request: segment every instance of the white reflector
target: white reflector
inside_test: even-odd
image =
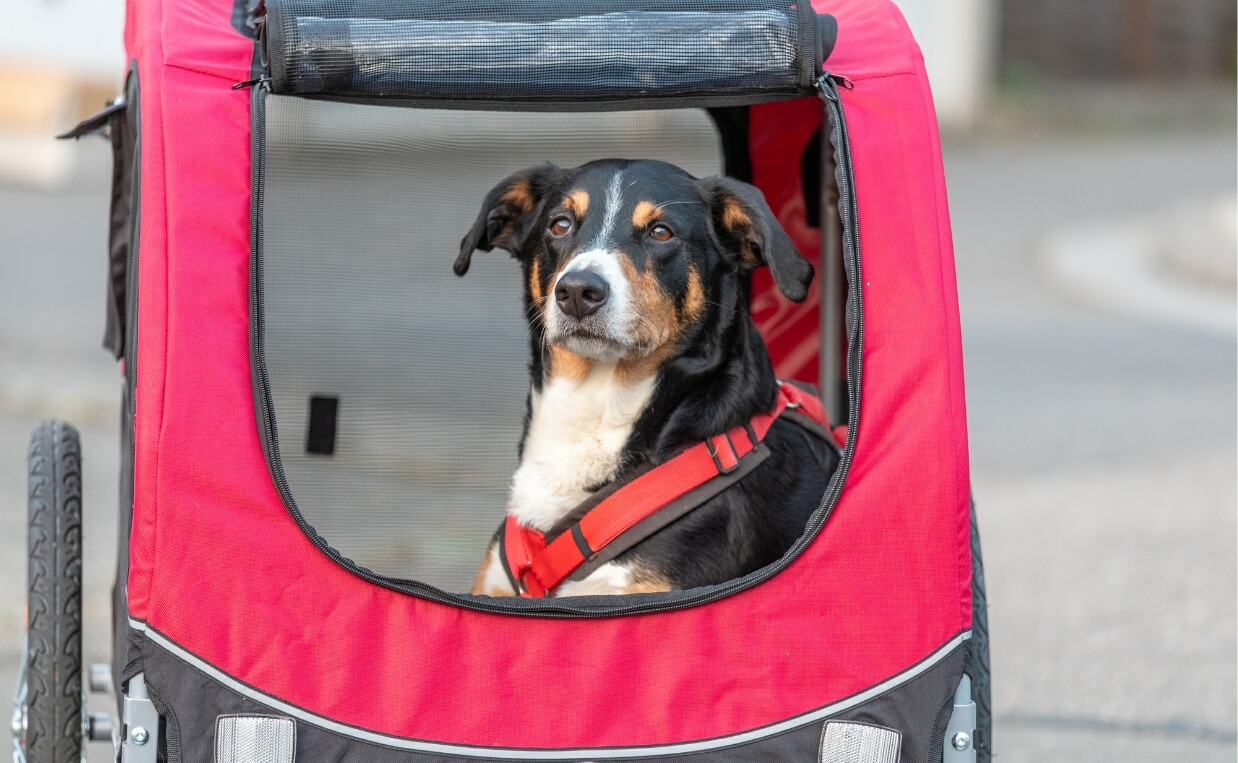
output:
[[[215,763],[293,763],[295,756],[295,723],[291,718],[271,716],[219,716],[217,720],[215,746]]]

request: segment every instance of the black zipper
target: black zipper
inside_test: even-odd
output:
[[[564,618],[579,618],[650,613],[684,608],[707,603],[762,583],[782,571],[811,543],[829,518],[840,495],[852,461],[859,420],[860,363],[863,341],[858,219],[849,141],[838,93],[839,83],[850,89],[850,81],[826,72],[815,83],[827,108],[835,149],[844,242],[844,263],[851,290],[848,309],[849,338],[847,387],[850,423],[846,445],[819,509],[811,517],[805,531],[781,560],[739,579],[687,592],[590,597],[607,601],[590,604],[571,603],[564,599],[498,599],[450,593],[423,583],[381,576],[352,562],[331,546],[307,522],[297,506],[282,468],[264,348],[264,316],[261,308],[263,237],[263,198],[265,179],[265,99],[270,89],[269,82],[258,82],[253,89],[251,226],[252,272],[250,297],[252,363],[254,371],[255,406],[268,464],[280,496],[304,533],[328,557],[365,581],[427,600],[487,613]]]

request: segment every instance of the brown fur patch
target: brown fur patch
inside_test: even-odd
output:
[[[573,381],[579,381],[585,379],[592,367],[592,361],[559,346],[552,346],[550,350],[550,366],[548,376],[555,378],[563,378]]]
[[[655,374],[670,355],[674,343],[682,330],[672,298],[661,287],[653,270],[638,272],[628,257],[620,253],[619,263],[630,286],[635,310],[641,317],[634,330],[636,341],[651,350],[643,357],[620,361],[617,367],[617,374],[621,383],[630,385],[644,380]]]
[[[656,593],[669,592],[673,589],[670,583],[664,580],[658,580],[656,581],[642,581],[634,583],[621,591],[622,594],[651,593]]]
[[[738,228],[751,226],[751,220],[747,213],[739,202],[733,199],[727,199],[724,203],[722,213],[722,222],[725,227],[733,230]]]
[[[543,297],[542,287],[540,279],[540,262],[535,256],[532,260],[530,272],[530,293],[533,301],[539,308]]]
[[[697,269],[693,267],[689,269],[688,284],[682,311],[684,324],[690,323],[698,318],[704,310],[706,302],[701,278]]]
[[[471,593],[475,595],[483,595],[495,597],[508,597],[516,595],[509,587],[498,588],[494,587],[487,587],[485,581],[491,565],[495,563],[492,554],[498,543],[492,541],[484,555],[482,563],[475,578]]]
[[[659,593],[673,590],[670,581],[658,573],[648,570],[642,566],[628,568],[634,578],[632,584],[622,590],[623,594],[646,593]]]
[[[730,230],[741,239],[741,256],[749,265],[756,266],[760,263],[748,241],[746,233],[752,228],[752,220],[740,202],[732,198],[728,198],[724,203],[721,218],[723,226]]]
[[[648,354],[640,358],[620,360],[616,366],[616,375],[619,381],[626,386],[632,386],[655,375],[661,367],[668,359],[674,346],[672,342],[667,342]]]
[[[576,189],[568,194],[564,202],[564,207],[573,213],[578,220],[584,217],[588,209],[590,198],[588,192],[582,189]]]
[[[527,178],[519,178],[503,193],[500,200],[515,207],[523,214],[527,214],[533,210],[536,205],[536,201],[533,195],[530,182]]]
[[[639,229],[643,229],[647,227],[661,216],[661,210],[651,202],[642,200],[635,207],[632,218],[632,222],[635,228]]]

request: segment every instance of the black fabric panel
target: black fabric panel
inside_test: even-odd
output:
[[[838,25],[837,20],[833,15],[823,14],[816,17],[817,33],[817,43],[823,63],[828,60],[836,44],[838,35]]]
[[[970,650],[968,672],[972,679],[972,694],[977,707],[977,728],[974,737],[978,763],[990,763],[992,756],[992,715],[989,650],[989,635],[985,579],[974,497],[971,501],[970,518],[972,569],[972,592],[973,608],[972,623],[973,637],[969,643]]]
[[[783,0],[583,0],[479,2],[280,0],[268,3],[266,44],[274,93],[306,96],[395,100],[501,101],[558,100],[577,103],[634,99],[697,98],[705,106],[713,99],[793,97],[809,94],[836,25],[819,24],[810,4]]]
[[[804,198],[806,222],[810,227],[821,228],[822,194],[822,148],[824,127],[816,131],[802,152],[800,165],[802,194]]]
[[[127,614],[127,602],[126,587],[127,583],[129,538],[131,525],[131,508],[133,504],[133,416],[131,398],[123,394],[121,409],[121,457],[119,495],[117,572],[113,585],[111,598],[112,650],[111,668],[117,693],[117,707],[124,706],[119,695],[122,674],[128,661]]]
[[[117,693],[118,707],[124,706],[119,695],[123,671],[129,662],[127,626],[127,579],[129,564],[129,542],[134,496],[134,426],[137,363],[136,337],[138,293],[129,293],[129,285],[136,285],[138,268],[137,235],[140,217],[140,176],[141,138],[138,77],[136,61],[132,61],[126,85],[128,125],[131,130],[131,155],[127,162],[132,183],[127,194],[131,211],[128,222],[125,273],[124,325],[134,327],[133,331],[122,332],[126,358],[124,366],[125,382],[121,409],[120,444],[121,458],[119,488],[117,563],[112,595],[112,627],[113,645],[112,672]]]
[[[225,714],[280,715],[276,710],[237,693],[138,633],[133,634],[149,690],[161,712],[168,716],[168,763],[212,763],[216,717]],[[901,763],[929,763],[940,760],[942,735],[934,726],[944,700],[948,702],[961,675],[965,648],[963,644],[918,677],[862,705],[827,719],[859,721],[900,730],[903,742]],[[355,739],[297,720],[297,760],[381,763],[443,763],[494,759],[399,750]],[[824,722],[820,720],[789,731],[735,747],[686,754],[624,760],[657,760],[669,763],[797,763],[816,761]],[[589,760],[588,753],[582,753],[581,760]]]
[[[942,759],[944,735],[944,726],[938,727],[938,719],[943,707],[951,704],[954,693],[961,679],[968,645],[964,642],[941,661],[921,675],[862,705],[839,714],[832,720],[848,720],[874,724],[896,729],[902,733],[902,756],[899,763],[939,763]]]
[[[708,108],[708,113],[714,121],[722,140],[724,158],[725,174],[741,181],[751,183],[753,175],[752,160],[749,145],[749,107]]]
[[[130,246],[132,209],[131,190],[133,179],[137,110],[126,100],[122,102],[118,102],[109,106],[102,114],[83,123],[67,135],[75,138],[93,132],[106,132],[112,145],[113,163],[108,241],[108,274],[105,304],[105,327],[102,346],[118,359],[125,355],[126,304],[127,290],[126,277]]]

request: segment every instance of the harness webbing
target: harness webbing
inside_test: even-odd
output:
[[[784,382],[779,388],[774,410],[754,417],[747,423],[688,448],[659,465],[641,473],[616,489],[548,543],[543,532],[522,526],[509,514],[505,520],[501,540],[503,560],[510,580],[520,596],[529,597],[545,596],[600,550],[626,532],[705,483],[731,475],[738,470],[745,459],[757,455],[759,446],[776,419],[788,411],[794,411],[829,429],[822,403],[814,394]]]

